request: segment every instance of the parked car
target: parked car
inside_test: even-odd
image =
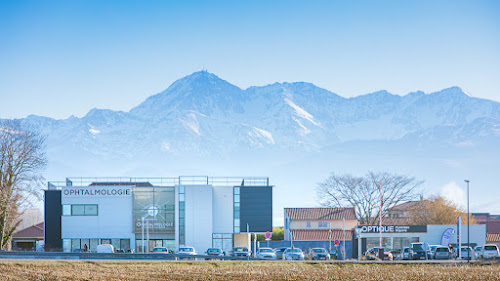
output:
[[[206,252],[204,253],[208,256],[213,257],[220,257],[225,255],[225,254],[222,249],[218,248],[208,248]]]
[[[96,250],[97,253],[114,253],[114,249],[113,245],[109,244],[99,244],[101,245],[97,245]]]
[[[375,260],[379,258],[379,247],[373,247],[375,248],[371,248],[366,251],[365,256],[367,260]],[[392,253],[382,248],[382,249],[384,253],[382,260],[393,260],[393,256]]]
[[[329,251],[330,259],[332,259],[337,260],[338,258],[338,253],[337,249],[332,249]]]
[[[257,258],[262,259],[271,260],[275,260],[277,259],[275,251],[271,248],[261,248],[257,250]]]
[[[435,252],[437,247],[439,247],[442,245],[430,245],[431,257],[432,258],[434,258]]]
[[[305,257],[304,254],[300,248],[287,248],[284,254],[286,260],[304,260]]]
[[[152,253],[157,254],[168,254],[169,252],[169,250],[165,247],[155,247],[152,251]]]
[[[474,255],[472,247],[463,246],[460,248],[461,254],[461,259],[468,260],[472,260],[473,255]]]
[[[311,259],[314,260],[330,260],[330,255],[326,249],[324,248],[312,248],[311,251]]]
[[[194,247],[180,247],[178,252],[177,253],[177,254],[182,255],[188,255],[193,256],[197,255],[197,253]]]
[[[405,247],[402,249],[401,258],[403,260],[409,260],[409,251],[410,251],[409,247]]]
[[[436,259],[450,259],[453,257],[453,253],[452,252],[448,247],[444,246],[437,246],[434,252],[433,258]]]
[[[494,244],[485,244],[483,247],[481,254],[482,258],[485,259],[498,259],[500,256],[500,254],[498,246]]]
[[[249,257],[251,256],[251,252],[249,251],[247,247],[235,247],[234,246],[232,255],[236,257]]]
[[[287,247],[280,247],[282,248],[278,248],[274,249],[277,259],[284,259],[284,252],[286,251]]]
[[[421,242],[416,242],[418,243],[411,243],[410,248],[410,252],[409,256],[411,260],[422,259],[430,259],[432,258],[429,244]]]
[[[480,259],[482,258],[481,254],[482,250],[482,247],[480,246],[476,246],[474,249],[475,257],[476,259]]]

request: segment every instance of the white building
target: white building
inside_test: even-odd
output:
[[[136,178],[102,179],[68,179],[64,182],[50,182],[49,187],[45,192],[45,250],[72,252],[87,248],[94,252],[98,244],[113,244],[116,250],[126,251],[147,252],[156,247],[165,247],[175,251],[181,246],[193,246],[200,253],[211,247],[221,248],[225,251],[229,251],[235,246],[248,246],[247,224],[251,233],[272,231],[272,189],[267,178],[221,178],[199,177],[180,177],[145,179]]]

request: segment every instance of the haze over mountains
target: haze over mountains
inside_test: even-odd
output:
[[[271,176],[271,183],[275,185],[274,209],[276,225],[283,213],[283,207],[315,206],[314,187],[332,172],[362,174],[369,170],[381,170],[409,174],[426,180],[425,194],[448,192],[450,198],[461,200],[459,187],[465,178],[471,179],[471,199],[473,211],[500,212],[500,205],[494,198],[500,198],[500,103],[472,97],[456,86],[433,93],[413,92],[401,97],[382,91],[351,98],[345,98],[309,83],[279,83],[243,90],[206,71],[200,71],[178,80],[166,90],[150,97],[128,112],[92,108],[85,117],[60,120],[31,115],[21,121],[39,127],[47,137],[47,150],[50,163],[46,175],[48,180],[62,180],[67,176],[171,176],[200,174],[215,176],[254,175]]]

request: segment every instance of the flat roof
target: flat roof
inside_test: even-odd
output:
[[[84,186],[123,186],[127,185],[136,186],[167,186],[188,185],[239,186],[269,186],[269,177],[221,177],[199,176],[181,176],[177,177],[69,177],[64,181],[48,181],[48,190],[61,189],[62,187],[75,186],[83,187]]]

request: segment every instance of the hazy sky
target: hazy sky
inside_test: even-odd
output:
[[[500,1],[276,1],[78,1],[0,1],[0,118],[24,117],[33,114],[65,119],[71,115],[82,116],[94,107],[128,111],[147,97],[166,89],[173,81],[203,68],[242,88],[284,81],[307,81],[346,97],[359,95],[383,89],[399,95],[418,90],[430,92],[457,85],[474,96],[500,101]]]

